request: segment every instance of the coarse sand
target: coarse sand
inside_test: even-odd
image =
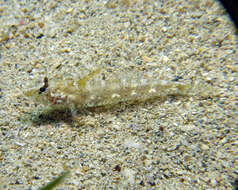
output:
[[[179,189],[236,189],[238,182],[238,54],[237,30],[233,25],[228,15],[218,2],[213,0],[175,0],[87,0],[77,1],[71,0],[27,1],[1,0],[0,5],[0,189],[7,190],[37,190],[68,169],[71,173],[56,189]],[[129,105],[118,105],[109,109],[98,111],[89,110],[80,112],[73,116],[66,110],[55,110],[25,97],[23,93],[29,89],[42,87],[44,78],[63,80],[67,77],[79,78],[88,74],[96,68],[100,68],[107,78],[116,73],[126,76],[131,72],[141,72],[161,80],[199,84],[200,88],[196,96],[177,97],[171,96],[151,102]],[[208,84],[219,94],[208,93],[202,97]]]

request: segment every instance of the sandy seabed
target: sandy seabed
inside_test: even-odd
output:
[[[237,32],[225,11],[216,1],[210,0],[197,1],[192,0],[184,1],[109,0],[101,1],[88,0],[82,1],[0,1],[0,179],[1,189],[38,189],[59,175],[67,168],[71,173],[57,189],[224,189],[235,189],[237,185],[238,135],[238,51]],[[47,107],[24,96],[23,93],[30,88],[42,87],[44,78],[63,80],[68,77],[79,78],[88,74],[96,68],[102,69],[107,78],[113,73],[123,74],[140,72],[154,77],[160,80],[199,83],[200,88],[195,96],[179,97],[169,96],[162,100],[131,105],[117,106],[104,111],[78,113],[72,120],[70,114],[61,112],[54,113]],[[210,85],[216,94],[206,92],[206,85]]]

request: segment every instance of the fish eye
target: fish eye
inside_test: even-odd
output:
[[[41,87],[39,90],[39,94],[40,94],[46,91],[46,88],[45,87]]]
[[[48,79],[46,76],[44,79],[44,86],[39,89],[39,94],[43,93],[44,92],[45,92],[48,87]]]

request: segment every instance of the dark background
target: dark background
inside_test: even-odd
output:
[[[238,0],[220,0],[220,1],[223,5],[227,12],[228,12],[236,27],[238,30]]]

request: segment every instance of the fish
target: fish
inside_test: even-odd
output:
[[[44,77],[43,86],[27,90],[24,94],[38,104],[42,104],[48,106],[60,106],[68,109],[75,110],[98,107],[111,107],[120,103],[132,104],[136,102],[142,102],[153,99],[160,98],[164,98],[170,96],[183,96],[188,95],[191,88],[191,83],[186,82],[170,81],[157,79],[156,77],[149,77],[145,75],[119,73],[106,78],[101,71],[101,69],[95,69],[85,76],[84,77],[75,79],[71,77],[62,79],[54,79],[49,80],[48,77]]]

